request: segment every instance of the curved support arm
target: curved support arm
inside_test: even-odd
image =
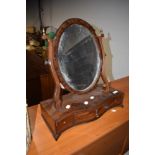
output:
[[[61,89],[59,79],[58,80],[57,74],[55,70],[53,60],[54,62],[54,54],[53,56],[54,52],[54,47],[55,41],[53,40],[48,39],[48,57],[51,62],[50,70],[54,79],[55,84],[54,97],[55,107],[58,111],[60,109],[62,100],[61,99]]]
[[[104,50],[103,44],[103,40],[104,34],[101,34],[101,36],[98,36],[99,42],[101,47],[103,62],[101,74],[101,77],[103,81],[103,88],[105,92],[108,92],[110,89],[110,84],[107,79],[106,74],[106,64],[105,60],[106,58],[106,54]]]

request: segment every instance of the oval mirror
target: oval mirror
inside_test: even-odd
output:
[[[80,19],[70,19],[63,23],[60,27],[57,32],[56,53],[57,68],[58,69],[57,71],[59,75],[60,82],[67,88],[71,91],[78,92],[84,92],[88,91],[92,88],[93,88],[97,81],[99,77],[101,69],[102,62],[100,50],[98,41],[96,37],[94,29],[86,22]]]

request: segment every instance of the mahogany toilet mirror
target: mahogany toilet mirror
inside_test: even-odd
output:
[[[53,99],[51,99],[41,102],[41,107],[42,115],[44,119],[52,133],[55,139],[57,140],[61,133],[65,130],[75,125],[97,119],[99,117],[105,112],[109,109],[113,107],[122,105],[123,93],[118,90],[111,88],[105,74],[105,56],[104,48],[102,43],[104,35],[97,36],[94,29],[90,24],[83,20],[78,18],[72,18],[65,21],[59,28],[56,33],[56,38],[53,40],[48,40],[49,47],[48,48],[48,55],[50,63],[50,70],[55,82],[55,89]],[[62,89],[66,89],[70,92],[66,95],[62,95]],[[96,84],[101,76],[103,84]]]

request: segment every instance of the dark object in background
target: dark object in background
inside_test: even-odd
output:
[[[40,75],[47,74],[48,74],[48,67],[44,65],[43,59],[41,58],[37,55],[28,51],[26,51],[26,95],[28,106],[34,105],[39,103],[42,99],[41,86],[40,79]]]

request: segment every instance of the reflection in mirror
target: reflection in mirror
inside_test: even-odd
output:
[[[60,71],[65,82],[68,86],[77,91],[85,91],[94,86],[97,80],[100,73],[101,63],[101,61],[99,55],[99,50],[96,42],[92,33],[85,27],[81,25],[75,24],[72,25],[65,29],[60,38],[57,54],[58,62]]]

